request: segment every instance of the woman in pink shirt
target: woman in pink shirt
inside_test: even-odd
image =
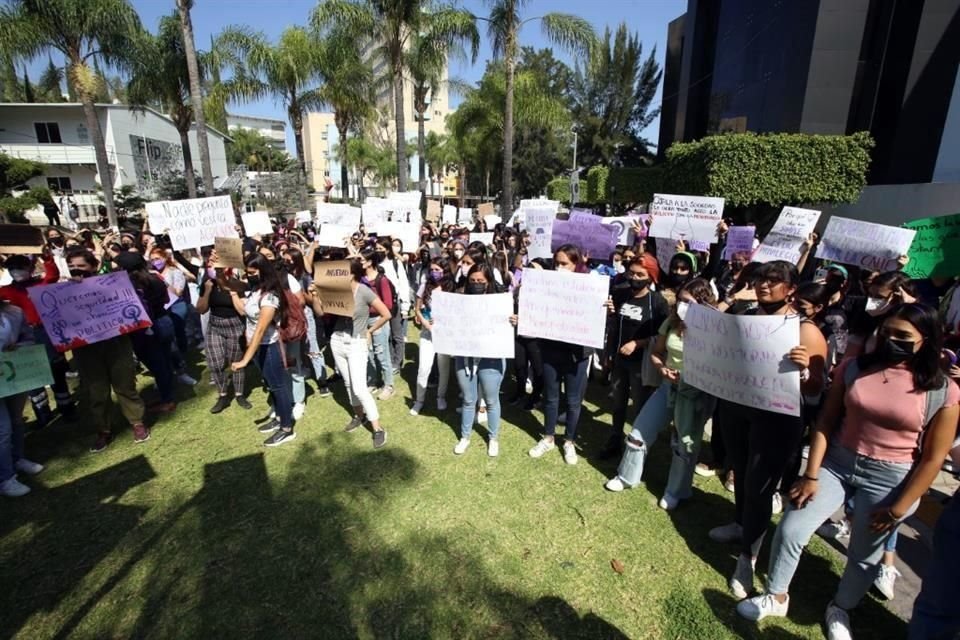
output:
[[[921,304],[904,304],[892,311],[880,327],[875,351],[839,365],[814,432],[806,471],[790,490],[791,504],[777,529],[772,546],[766,593],[739,603],[737,610],[743,616],[754,621],[769,616],[786,616],[789,603],[788,589],[804,547],[822,522],[852,497],[854,504],[847,565],[826,615],[827,637],[832,640],[852,638],[847,611],[856,606],[871,586],[884,548],[884,542],[898,524],[915,510],[921,496],[927,491],[951,447],[960,414],[960,389],[940,371],[942,333],[936,310]]]

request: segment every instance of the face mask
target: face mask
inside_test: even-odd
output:
[[[689,309],[690,303],[683,301],[677,303],[676,312],[677,316],[681,321],[685,321],[687,314]]]
[[[166,260],[162,259],[155,259],[151,260],[151,264],[156,271],[161,271],[165,268],[166,264]]]
[[[247,280],[248,284],[251,289],[257,289],[260,284],[260,275],[248,275]]]
[[[917,344],[911,341],[885,338],[878,348],[879,352],[884,361],[888,363],[898,363],[906,361],[910,359],[914,356],[914,349]]]
[[[29,270],[17,269],[10,269],[9,272],[12,279],[16,282],[24,282],[30,280],[31,273]]]
[[[776,314],[787,305],[787,301],[785,299],[779,301],[766,303],[762,302],[758,302],[758,306],[768,315],[774,315]]]
[[[443,271],[430,271],[430,278],[432,282],[438,282],[442,279],[443,275]]]
[[[474,295],[479,294],[485,294],[487,287],[487,285],[480,283],[468,283],[465,289],[465,293]]]
[[[623,263],[622,262],[618,262],[613,265],[617,274],[621,274],[625,272],[625,268]]]
[[[57,247],[63,247],[64,245],[64,239],[61,237],[54,237],[49,240],[50,244]]]
[[[215,280],[216,278],[216,270],[213,268],[207,268],[206,273],[207,277],[211,280]]]
[[[69,272],[72,277],[79,278],[84,278],[93,274],[85,270],[81,269],[70,269]]]
[[[631,289],[636,292],[644,289],[649,286],[649,279],[630,279],[629,281]]]
[[[731,269],[736,272],[737,272],[741,271],[744,267],[745,265],[746,264],[740,261],[734,261],[730,263]]]
[[[460,250],[455,250],[453,253],[454,257],[459,260],[463,257],[464,253],[464,251]]]
[[[874,317],[882,316],[890,307],[890,303],[887,299],[870,297],[867,300],[865,309],[868,314]]]

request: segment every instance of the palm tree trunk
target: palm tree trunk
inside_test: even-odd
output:
[[[184,163],[184,176],[188,192],[189,198],[197,198],[196,180],[194,170],[192,163],[192,153],[189,143],[189,122],[186,129],[177,128],[180,136]]]
[[[485,198],[489,198],[490,192],[490,176],[491,172],[488,166],[485,172]]]
[[[418,121],[418,168],[419,188],[425,199],[426,193],[426,171],[425,148],[425,134],[424,113],[420,111]]]
[[[505,50],[507,51],[506,68],[506,93],[504,123],[503,174],[501,209],[501,215],[508,216],[512,213],[512,166],[514,127],[513,111],[515,63],[514,48],[512,39],[515,34],[511,34]]]
[[[299,172],[300,192],[301,208],[307,208],[307,192],[305,180],[305,156],[303,138],[303,118],[298,104],[292,100],[288,113],[294,129],[295,143],[298,161]],[[324,186],[324,192],[326,192],[325,184]]]
[[[341,177],[341,197],[344,203],[350,200],[349,184],[348,157],[347,141],[348,130],[344,130],[341,134],[341,165],[340,169]]]
[[[88,128],[92,135],[98,174],[100,178],[104,203],[107,213],[110,226],[117,228],[117,219],[113,196],[113,176],[109,163],[105,142],[96,111],[93,95],[85,90],[80,96]]]
[[[407,189],[408,179],[404,113],[403,82],[402,66],[395,63],[392,77],[395,114],[397,170],[397,190],[404,193]]]
[[[191,0],[176,0],[183,34],[184,48],[187,63],[194,119],[197,126],[197,140],[200,156],[205,195],[210,198],[215,194],[205,118],[203,111],[203,103],[198,62],[195,46],[190,10]]]
[[[460,180],[459,207],[462,208],[464,207],[467,188],[467,167],[466,162],[463,162],[461,167],[460,176]]]

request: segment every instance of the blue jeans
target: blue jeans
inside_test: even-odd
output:
[[[909,628],[909,640],[928,640],[932,638],[956,638],[960,630],[960,610],[957,606],[958,600],[957,578],[960,574],[960,494],[955,494],[939,517],[935,529],[933,543],[933,556],[928,564],[927,574],[923,578],[921,591],[916,599]]]
[[[304,344],[302,340],[297,342],[285,343],[286,355],[288,368],[287,370],[291,378],[292,394],[293,402],[298,404],[304,402],[306,393],[305,376],[303,361],[303,350]]]
[[[279,342],[260,346],[256,355],[256,362],[266,382],[271,394],[273,407],[280,421],[281,428],[292,429],[293,425],[292,409],[293,405],[291,376],[284,367]]]
[[[153,375],[160,397],[160,403],[169,403],[174,401],[174,374],[171,353],[158,333],[155,328],[136,332],[130,334],[130,340],[137,358]]]
[[[190,310],[189,306],[182,298],[176,302],[168,309],[168,313],[173,323],[177,348],[182,356],[188,352],[188,343],[186,330],[187,320]]]
[[[767,591],[774,594],[787,593],[802,552],[814,532],[829,516],[852,497],[854,501],[846,566],[833,600],[842,609],[853,609],[868,591],[875,578],[889,533],[875,533],[870,528],[871,512],[880,507],[886,507],[894,502],[906,483],[912,464],[884,462],[869,458],[834,444],[830,444],[818,477],[819,490],[814,499],[801,509],[789,505],[777,529],[772,543]],[[917,509],[914,503],[907,515]]]
[[[23,457],[24,427],[22,415],[27,396],[26,392],[0,399],[0,483],[4,482],[15,475],[15,463]]]
[[[468,358],[457,356],[455,360],[456,376],[463,395],[461,419],[461,438],[469,438],[472,432],[479,392],[485,401],[488,418],[488,430],[491,439],[497,439],[499,430],[501,411],[499,397],[500,389],[506,366],[504,359],[484,358]]]
[[[668,381],[664,381],[642,407],[633,424],[633,428],[627,440],[625,450],[618,469],[618,476],[626,486],[637,486],[642,480],[646,456],[660,433],[668,427],[673,416],[671,408],[671,397],[674,385]]]
[[[390,343],[391,335],[389,321],[372,336],[372,343],[368,357],[368,376],[372,386],[376,386],[378,370],[380,380],[384,386],[392,387],[394,383],[393,366],[391,358]],[[370,317],[367,327],[372,327],[380,318]]]
[[[559,413],[560,385],[562,380],[565,389],[567,406],[566,413],[565,439],[570,442],[574,441],[583,399],[586,387],[589,359],[561,363],[550,361],[545,359],[543,363],[545,434],[554,437]]]
[[[676,389],[674,410],[672,414],[675,428],[671,442],[673,454],[666,487],[664,493],[678,499],[689,499],[692,495],[692,486],[694,471],[700,451],[705,424],[713,415],[717,402],[715,397],[685,383],[681,380]]]
[[[313,311],[308,306],[305,311],[307,326],[308,352],[307,357],[311,362],[317,382],[321,387],[326,386],[327,377],[325,364],[322,349],[319,343],[317,332],[317,320]]]
[[[177,346],[176,339],[176,329],[172,313],[166,313],[155,320],[154,325],[152,329],[157,336],[165,352],[169,353],[169,359],[175,372],[180,371],[185,367],[185,362],[182,353]]]

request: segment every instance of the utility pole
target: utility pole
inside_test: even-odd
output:
[[[579,195],[579,170],[577,164],[577,155],[578,135],[575,129],[571,129],[574,137],[573,146],[573,162],[570,181],[571,189],[571,209],[577,204]]]

